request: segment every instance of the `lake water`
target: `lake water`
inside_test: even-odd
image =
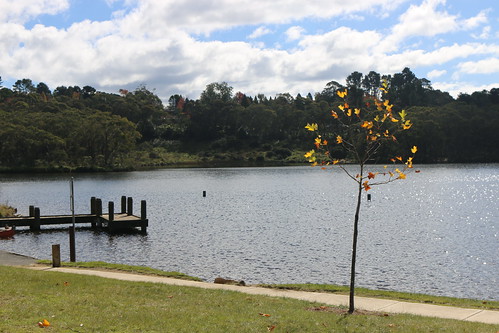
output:
[[[339,170],[331,172],[305,166],[301,167],[249,168],[177,169],[105,174],[75,174],[75,213],[89,213],[90,196],[101,197],[106,208],[108,201],[113,201],[118,209],[122,194],[134,198],[135,212],[139,213],[139,200],[147,199],[149,226],[147,234],[110,234],[83,228],[76,232],[77,261],[102,261],[147,266],[170,271],[178,271],[212,281],[216,276],[244,280],[248,283],[318,283],[349,284],[352,229],[355,204],[355,183]],[[411,174],[404,180],[373,188],[371,201],[364,200],[361,210],[357,268],[357,285],[372,288],[492,300],[499,300],[499,164],[484,165],[436,165],[418,166],[420,173]],[[24,175],[0,175],[0,202],[16,206],[20,214],[27,214],[29,205],[39,206],[42,214],[70,213],[69,194],[69,176],[56,174]],[[68,229],[48,230],[44,226],[41,233],[19,231],[12,240],[0,240],[0,249],[50,260],[52,244],[61,244],[62,259],[69,261]]]

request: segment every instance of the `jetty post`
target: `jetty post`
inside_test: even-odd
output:
[[[96,197],[91,197],[90,202],[90,213],[91,215],[95,215],[96,213]],[[97,219],[94,219],[92,223],[91,221],[91,228],[93,228],[93,229],[97,227]]]
[[[122,196],[121,199],[121,214],[125,214],[127,211],[126,206],[127,208],[127,198],[126,196]]]
[[[132,197],[128,197],[127,200],[127,215],[133,215],[133,199]]]
[[[114,202],[110,201],[108,203],[108,217],[109,221],[114,221]]]
[[[40,229],[41,222],[40,219],[40,208],[38,207],[34,207],[33,212],[33,216],[34,218],[30,227],[30,230],[33,231],[39,231]]]
[[[141,215],[140,219],[141,219],[143,226],[142,224],[141,230],[142,232],[146,232],[147,230],[147,226],[145,226],[145,222],[147,219],[147,217],[146,200],[141,200]]]

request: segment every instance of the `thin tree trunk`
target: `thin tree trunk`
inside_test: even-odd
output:
[[[349,304],[349,308],[348,313],[351,314],[354,312],[354,301],[355,279],[356,256],[357,248],[358,225],[361,202],[362,192],[362,184],[360,180],[359,182],[357,204],[355,216],[354,220],[353,243],[352,248],[351,271],[350,285]],[[361,177],[363,173],[361,166]]]

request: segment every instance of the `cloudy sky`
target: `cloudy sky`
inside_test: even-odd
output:
[[[120,88],[133,90],[142,84],[166,101],[173,93],[196,99],[208,83],[227,81],[235,90],[251,95],[262,93],[268,96],[288,92],[293,95],[320,92],[331,79],[344,83],[347,76],[355,70],[366,74],[372,70],[384,74],[398,73],[408,66],[418,77],[430,79],[434,88],[450,92],[455,97],[460,92],[468,92],[499,87],[499,3],[495,0],[312,0],[306,1],[286,0],[0,0],[0,73],[5,87],[10,87],[17,79],[30,78],[34,83],[45,82],[52,90],[61,85],[91,85],[98,90],[117,93]]]

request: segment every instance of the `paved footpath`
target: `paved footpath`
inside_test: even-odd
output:
[[[30,265],[30,261],[19,258],[20,262],[10,261],[11,265],[20,266],[36,270],[96,276],[113,279],[129,281],[159,283],[182,286],[210,289],[217,289],[230,290],[249,294],[291,298],[335,306],[342,305],[348,306],[348,296],[328,293],[309,292],[286,290],[281,290],[250,286],[236,286],[193,281],[154,276],[134,274],[111,271],[104,271],[89,269],[65,268],[63,267],[55,268],[44,266],[36,266]],[[362,297],[355,297],[356,308],[371,311],[391,313],[405,313],[431,317],[435,317],[493,324],[499,324],[499,311],[472,309],[416,303],[405,302],[385,299]],[[0,251],[0,266],[6,254],[2,258],[2,251]]]

